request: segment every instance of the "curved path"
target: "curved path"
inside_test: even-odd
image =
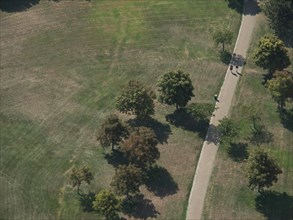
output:
[[[219,138],[215,129],[221,119],[228,115],[232,100],[236,87],[238,79],[241,76],[243,60],[249,47],[250,41],[255,23],[256,23],[256,16],[259,10],[256,0],[244,0],[244,6],[242,20],[234,50],[236,56],[232,58],[231,63],[239,66],[237,73],[234,65],[233,72],[232,74],[228,66],[228,68],[218,99],[213,117],[211,119],[209,128],[201,152],[194,178],[189,200],[187,211],[187,220],[201,219],[202,212],[209,181],[212,171],[214,162],[218,147]]]

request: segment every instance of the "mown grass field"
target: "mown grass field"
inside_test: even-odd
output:
[[[251,191],[248,187],[248,182],[245,176],[245,161],[241,162],[235,162],[227,155],[227,147],[220,146],[205,203],[205,207],[203,217],[205,219],[292,219],[293,215],[293,143],[293,118],[291,109],[291,116],[281,118],[278,111],[276,102],[272,99],[266,87],[262,84],[264,71],[253,64],[252,55],[254,49],[260,37],[267,33],[272,33],[268,26],[268,23],[263,14],[259,14],[258,21],[253,38],[247,59],[247,64],[244,70],[244,74],[240,79],[231,111],[231,118],[235,119],[239,124],[241,128],[242,137],[240,141],[248,144],[248,152],[257,147],[246,141],[249,135],[252,127],[252,123],[249,119],[249,113],[251,109],[255,109],[261,112],[260,116],[262,117],[269,131],[273,133],[273,142],[261,146],[268,150],[269,154],[276,159],[283,172],[279,177],[279,181],[271,189],[271,193],[268,193],[263,196],[256,192]],[[288,48],[291,61],[293,60],[293,52],[292,48]],[[288,114],[292,107],[288,106]],[[288,69],[292,71],[292,64]]]
[[[225,24],[235,31],[236,38],[241,17],[235,10],[228,8],[225,0],[197,1],[75,1],[62,1],[58,2],[42,0],[37,4],[26,10],[10,13],[4,11],[0,12],[1,26],[1,86],[0,101],[1,113],[0,192],[0,216],[4,219],[95,219],[99,217],[95,214],[82,212],[76,192],[70,185],[69,176],[71,168],[86,165],[94,172],[94,180],[89,187],[83,185],[82,190],[95,192],[108,186],[115,169],[104,159],[104,152],[96,141],[95,134],[101,122],[114,108],[115,98],[121,87],[131,79],[138,79],[155,89],[157,79],[165,72],[178,68],[190,73],[195,89],[194,102],[212,102],[213,96],[220,88],[227,67],[219,59],[219,48],[215,48],[211,36],[211,31],[215,26]],[[158,219],[180,219],[184,217],[189,192],[203,139],[197,132],[189,131],[170,125],[164,117],[175,109],[156,103],[156,119],[164,127],[170,127],[168,138],[159,147],[161,154],[158,164],[166,168],[178,186],[178,192],[159,197],[142,188],[147,198],[151,200],[159,214]]]

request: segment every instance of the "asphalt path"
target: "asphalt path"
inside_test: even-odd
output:
[[[213,168],[214,162],[219,144],[219,136],[216,127],[221,119],[228,115],[229,111],[235,91],[238,79],[242,76],[242,69],[244,64],[247,51],[249,47],[251,38],[259,10],[256,0],[245,0],[242,18],[242,21],[233,53],[233,55],[227,70],[225,78],[218,97],[218,102],[216,102],[215,110],[211,119],[209,127],[201,152],[194,178],[189,200],[187,211],[187,220],[196,220],[201,219],[206,194]],[[233,71],[229,70],[231,65],[233,66]]]

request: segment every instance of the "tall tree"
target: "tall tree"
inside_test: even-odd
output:
[[[264,0],[262,4],[262,8],[265,14],[269,20],[270,25],[275,32],[278,36],[283,37],[290,38],[288,39],[292,44],[293,42],[293,38],[292,40],[293,34],[293,2],[290,0]]]
[[[159,90],[161,94],[160,93],[159,100],[163,103],[165,103],[169,105],[174,105],[175,103],[176,109],[186,106],[186,105],[190,99],[194,96],[193,92],[194,88],[191,80],[189,74],[185,73],[180,70],[176,70],[178,71],[173,71],[165,74],[161,77],[158,83]]]
[[[101,144],[103,147],[107,147],[111,146],[111,149],[114,150],[114,148],[123,138],[127,137],[128,133],[128,131],[126,127],[121,121],[116,114],[110,114],[102,124],[99,130],[98,129],[97,139]]]
[[[226,117],[224,117],[221,121],[220,119],[220,123],[218,126],[219,131],[221,135],[221,142],[228,143],[234,141],[239,135],[239,128],[236,122],[233,120]]]
[[[281,109],[282,111],[285,106],[286,102],[290,97],[292,100],[293,96],[293,74],[288,71],[277,71],[274,75],[274,76],[275,77],[268,81],[267,85],[270,92],[275,101],[277,102],[280,109]]]
[[[92,173],[88,167],[84,167],[80,169],[77,169],[73,168],[72,172],[71,170],[70,178],[72,182],[72,186],[74,187],[77,186],[77,193],[82,196],[83,196],[80,192],[80,185],[84,182],[88,184],[93,180],[93,175]]]
[[[131,80],[128,84],[123,90],[121,94],[117,97],[116,103],[116,107],[120,112],[125,113],[130,113],[135,114],[138,118],[142,119],[154,114],[155,110],[154,109],[154,99],[156,98],[155,94],[151,89],[144,86],[143,85],[143,84],[138,81]]]
[[[268,153],[261,150],[256,150],[258,151],[255,151],[249,156],[247,166],[247,175],[249,182],[249,187],[252,189],[258,188],[258,192],[261,192],[266,186],[267,188],[272,186],[275,181],[276,183],[278,179],[277,176],[278,175],[282,173],[282,171],[276,163],[275,160],[270,157],[269,157]]]
[[[222,44],[222,50],[224,53],[225,49],[225,44],[231,44],[232,42],[233,37],[233,33],[230,29],[224,28],[218,28],[218,29],[214,31],[213,35],[213,39],[217,47],[220,44]]]
[[[145,168],[146,168],[155,162],[160,156],[160,154],[156,146],[157,146],[158,142],[157,138],[154,132],[149,128],[143,127],[139,127],[139,128],[132,132],[128,138],[121,144],[122,151],[126,157],[130,162],[135,164],[140,167]]]
[[[128,199],[130,194],[135,194],[139,192],[139,188],[142,184],[144,179],[144,175],[140,168],[139,168],[132,164],[128,164],[130,165],[121,165],[117,168],[114,176],[112,180],[111,185],[114,189],[117,194],[121,195],[125,195]]]
[[[271,35],[264,35],[260,40],[256,49],[255,47],[253,58],[256,64],[264,69],[268,69],[270,75],[276,70],[281,70],[289,66],[291,62],[287,53],[287,49],[285,47],[284,43],[280,39],[275,36]]]
[[[93,207],[95,210],[97,212],[101,214],[106,217],[107,220],[112,220],[119,219],[118,212],[120,211],[121,207],[121,202],[114,194],[114,193],[109,190],[105,189],[103,189],[97,194],[94,202],[93,203]]]

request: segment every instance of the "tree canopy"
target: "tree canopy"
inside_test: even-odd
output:
[[[273,98],[278,104],[278,106],[282,109],[284,108],[287,100],[291,98],[292,100],[293,96],[293,74],[288,71],[277,71],[274,75],[274,76],[275,77],[268,81],[267,85],[270,92]]]
[[[114,150],[114,146],[118,144],[123,138],[127,137],[128,133],[128,131],[126,127],[121,121],[116,114],[110,114],[102,124],[99,130],[98,131],[97,138],[100,142],[103,147],[107,147],[111,146],[112,150]]]
[[[232,42],[233,37],[233,33],[230,29],[224,28],[218,28],[218,29],[214,31],[213,35],[213,39],[217,47],[220,44],[222,44],[222,51],[225,51],[225,44],[231,44]]]
[[[131,194],[135,194],[139,192],[139,188],[143,182],[144,178],[144,175],[140,168],[139,168],[132,164],[128,164],[130,165],[121,165],[116,169],[115,174],[112,180],[111,185],[117,193],[119,195],[124,195],[128,198],[130,193]]]
[[[93,175],[88,167],[84,167],[80,169],[77,169],[73,168],[70,175],[70,178],[72,182],[72,186],[74,187],[77,186],[77,192],[79,195],[83,195],[81,194],[80,193],[80,186],[82,182],[86,182],[88,185],[93,179]]]
[[[257,150],[252,153],[251,154],[248,159],[247,168],[247,175],[249,182],[249,187],[252,189],[258,188],[258,192],[262,191],[265,187],[270,187],[278,180],[277,175],[282,173],[281,169],[279,167],[276,163],[275,160],[270,157],[269,157],[268,153],[261,150]]]
[[[111,190],[103,189],[96,195],[95,201],[93,201],[93,207],[95,211],[101,214],[106,217],[107,220],[110,220],[119,219],[118,212],[120,211],[121,207],[121,203],[119,199],[117,199],[113,192],[109,191]]]
[[[269,20],[270,25],[277,35],[281,37],[285,37],[293,43],[293,38],[292,40],[293,32],[293,4],[291,0],[265,0],[263,3],[262,8],[265,14]]]
[[[194,96],[193,92],[194,88],[191,81],[189,74],[185,73],[180,70],[176,70],[178,71],[172,71],[165,74],[161,77],[158,83],[159,90],[160,92],[159,101],[160,101],[169,105],[174,105],[175,103],[176,109],[186,106],[186,105],[190,99]]]
[[[235,140],[239,135],[239,128],[236,122],[233,120],[226,117],[224,117],[221,121],[220,119],[220,123],[218,127],[219,131],[221,135],[221,142],[231,142]]]
[[[144,118],[149,117],[149,116],[154,114],[155,110],[154,109],[154,104],[155,94],[151,89],[146,87],[141,83],[139,81],[131,80],[127,85],[127,86],[123,88],[122,92],[117,98],[116,103],[116,107],[120,112],[125,113],[129,113],[134,114],[139,118]]]
[[[289,66],[291,62],[287,53],[287,49],[285,47],[284,43],[280,39],[275,36],[271,35],[264,35],[260,40],[256,49],[255,47],[253,58],[256,64],[264,69],[268,69],[270,73],[272,73],[276,70],[281,70]]]
[[[144,127],[139,127],[139,128],[133,131],[130,135],[121,145],[121,149],[124,154],[126,157],[130,162],[135,164],[140,167],[144,168],[149,166],[155,162],[160,156],[160,154],[156,146],[157,146],[158,142],[157,138],[154,132],[150,128]]]

